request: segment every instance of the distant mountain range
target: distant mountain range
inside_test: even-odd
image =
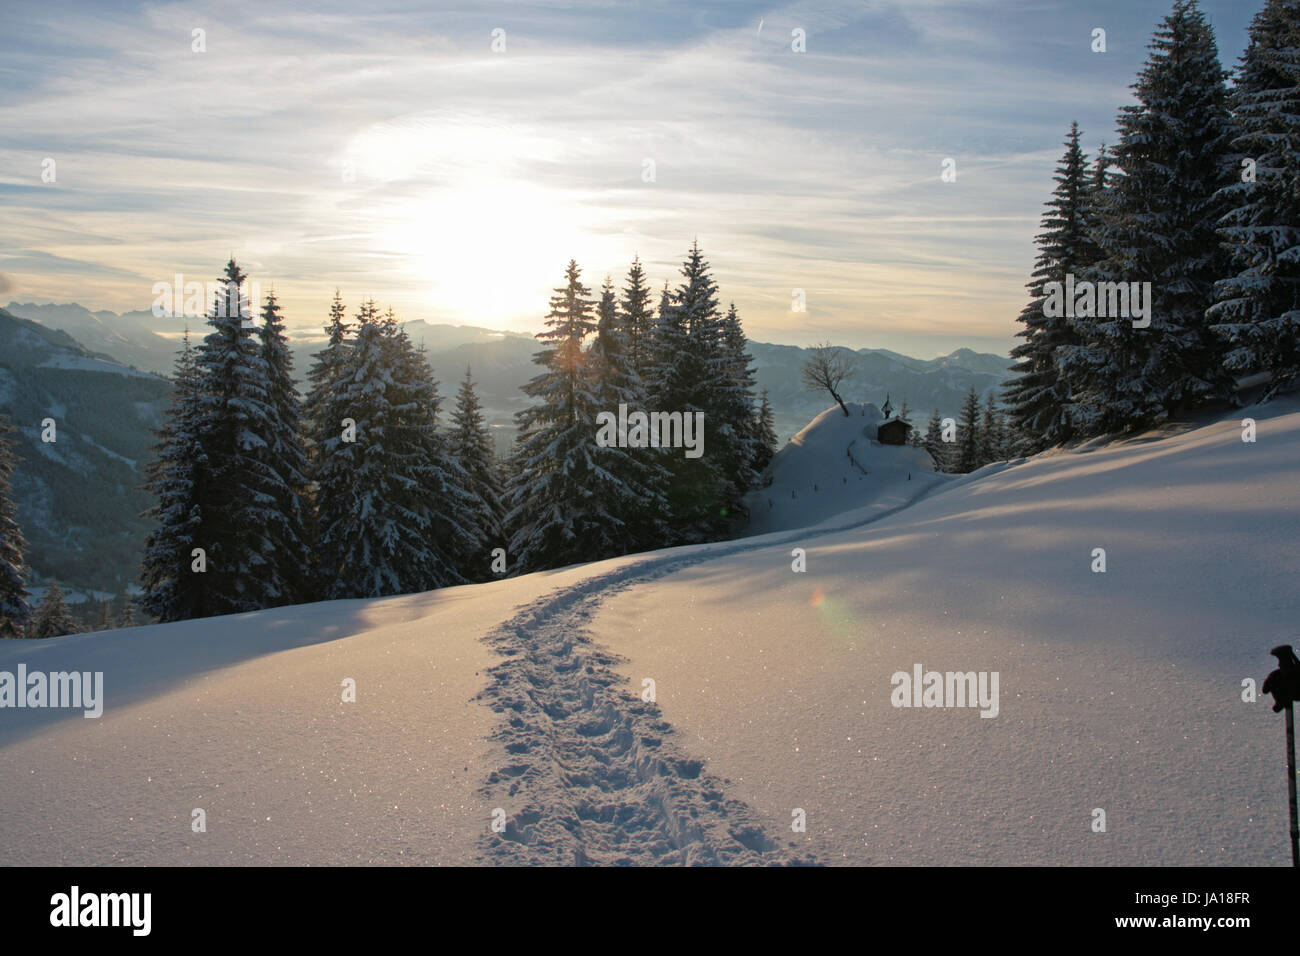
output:
[[[441,384],[447,408],[467,365],[471,366],[487,416],[498,432],[498,448],[505,451],[513,433],[513,414],[528,401],[519,388],[538,372],[532,358],[541,347],[531,335],[467,326],[429,323],[421,320],[403,323],[413,341],[424,346]],[[846,384],[845,399],[882,405],[887,395],[897,408],[905,398],[916,417],[928,416],[933,409],[954,417],[971,386],[983,397],[1009,377],[1009,358],[962,348],[936,359],[920,360],[885,349],[851,350],[855,372]],[[8,312],[66,332],[86,347],[148,372],[170,375],[178,346],[176,337],[186,320],[156,318],[148,310],[117,314],[104,310],[93,312],[78,304],[42,305],[10,302]],[[768,389],[781,439],[788,439],[831,403],[828,396],[804,391],[799,372],[808,355],[808,349],[750,341],[759,387]],[[314,352],[323,344],[323,335],[291,337],[296,377],[303,382]],[[202,320],[189,319],[191,333],[196,338],[206,333]]]
[[[141,546],[149,524],[138,516],[151,502],[139,488],[154,441],[152,430],[162,423],[172,386],[161,377],[123,365],[110,356],[84,347],[68,334],[0,310],[0,408],[15,427],[18,460],[13,487],[19,521],[28,543],[28,562],[39,579],[54,578],[73,587],[118,594],[135,581]],[[54,419],[53,442],[42,441],[43,419]]]
[[[151,503],[139,487],[171,394],[169,381],[183,324],[141,310],[120,315],[79,306],[12,303],[0,312],[0,408],[21,431],[15,489],[19,518],[29,543],[29,563],[40,578],[53,578],[73,588],[118,592],[134,581],[148,523],[137,516]],[[466,366],[470,366],[500,454],[507,453],[514,436],[513,415],[529,401],[519,388],[539,372],[533,360],[541,345],[531,336],[482,328],[412,321],[404,324],[413,341],[424,346],[440,383],[444,412],[449,411]],[[964,349],[924,361],[881,349],[848,350],[855,370],[843,389],[844,400],[883,404],[887,395],[897,409],[906,400],[920,426],[933,409],[954,417],[972,385],[982,398],[1008,378],[1008,358]],[[768,390],[780,439],[785,442],[832,403],[828,395],[805,392],[799,377],[808,349],[750,341],[758,386]],[[291,339],[297,377],[302,381],[324,336],[301,336]],[[57,422],[57,442],[41,442],[41,421],[50,416]],[[206,332],[203,322],[190,320],[195,340]]]

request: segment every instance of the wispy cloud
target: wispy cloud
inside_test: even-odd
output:
[[[753,337],[801,344],[819,338],[931,354],[963,343],[1005,350],[1014,333],[1039,215],[1065,130],[1077,118],[1093,144],[1106,139],[1165,3],[973,3],[962,0],[838,3],[810,1],[784,5],[552,3],[445,5],[414,11],[407,3],[325,4],[317,13],[278,3],[17,6],[6,14],[0,106],[0,264],[20,294],[122,310],[147,307],[151,283],[179,272],[210,279],[233,250],[265,287],[274,281],[292,323],[317,326],[336,285],[352,300],[373,293],[406,317],[534,330],[568,257],[578,258],[593,286],[639,254],[658,281],[674,277],[684,249],[697,236],[711,258],[725,298],[735,300]],[[1251,11],[1226,2],[1206,4],[1231,63]],[[1109,53],[1092,55],[1087,44],[1092,26],[1107,28]],[[806,290],[808,313],[789,311],[793,288]],[[957,161],[957,182],[939,181],[944,157]],[[55,183],[40,181],[45,158],[58,164]],[[205,30],[206,53],[191,50],[194,29]],[[505,52],[491,51],[495,28],[505,29]],[[790,49],[795,29],[806,34],[806,53]]]

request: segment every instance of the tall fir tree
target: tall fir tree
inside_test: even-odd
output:
[[[292,359],[274,290],[267,295],[261,314],[261,356],[266,377],[267,414],[256,424],[261,426],[254,454],[261,471],[250,483],[262,497],[258,511],[264,537],[265,561],[260,578],[260,606],[269,607],[302,602],[312,597],[309,563],[310,502],[307,497],[309,466],[304,445],[301,400],[294,381]]]
[[[950,443],[943,441],[943,426],[939,411],[935,408],[928,422],[923,445],[932,458],[936,471],[943,472],[951,472],[951,461],[952,457]]]
[[[654,315],[645,351],[645,366],[641,373],[651,403],[656,407],[667,387],[667,380],[672,367],[673,350],[681,347],[685,337],[685,331],[676,320],[668,282],[665,280]]]
[[[458,390],[448,441],[448,455],[464,474],[465,487],[472,497],[472,532],[475,538],[475,547],[466,552],[459,564],[462,576],[471,581],[491,579],[491,555],[494,548],[505,548],[503,492],[492,439],[472,377],[469,366]]]
[[[666,533],[664,514],[669,473],[665,449],[620,447],[615,444],[597,448],[594,453],[598,468],[612,478],[619,490],[609,506],[620,523],[609,548],[614,553],[620,554],[656,547],[663,543]],[[617,415],[621,404],[630,411],[646,411],[649,401],[646,387],[632,362],[628,321],[620,312],[611,281],[607,279],[596,307],[597,322],[594,338],[586,354],[584,378],[593,411]]]
[[[1049,315],[1043,308],[1048,299],[1043,286],[1049,282],[1064,283],[1068,273],[1080,277],[1097,258],[1097,251],[1089,237],[1088,214],[1092,172],[1081,146],[1078,123],[1072,123],[1066,142],[1066,150],[1053,178],[1057,184],[1041,221],[1042,230],[1036,240],[1039,251],[1028,287],[1031,299],[1017,319],[1025,326],[1016,336],[1025,340],[1011,350],[1013,379],[1005,389],[1013,426],[1026,450],[1033,452],[1069,439],[1073,432],[1069,419],[1070,387],[1068,377],[1061,374],[1062,354],[1081,344],[1073,324],[1065,315]]]
[[[755,379],[747,341],[735,306],[732,302],[722,320],[719,346],[720,352],[718,366],[720,373],[715,379],[714,415],[720,419],[718,433],[721,446],[719,450],[724,481],[723,506],[735,523],[744,517],[743,498],[757,483],[758,475],[752,464],[760,451],[761,440],[755,427],[754,391]]]
[[[1178,408],[1228,395],[1232,383],[1223,366],[1223,347],[1206,317],[1215,280],[1223,274],[1223,258],[1214,229],[1223,203],[1218,193],[1229,177],[1227,91],[1213,32],[1194,0],[1177,0],[1155,33],[1146,65],[1133,87],[1138,103],[1121,108],[1113,159],[1118,175],[1109,176],[1093,236],[1101,259],[1086,275],[1091,282],[1150,282],[1149,327],[1135,329],[1130,315],[1092,316],[1087,302],[1076,303],[1075,326],[1084,344],[1066,350],[1064,361],[1073,387],[1072,425],[1088,435],[1136,428],[1166,419]]]
[[[471,489],[469,476],[450,454],[447,437],[439,426],[441,401],[436,380],[423,345],[416,347],[389,307],[384,321],[393,367],[400,370],[396,406],[403,414],[403,428],[413,460],[417,461],[419,500],[429,520],[429,537],[426,544],[429,554],[431,572],[424,586],[430,589],[468,581],[458,572],[456,556],[469,552],[480,540],[477,531],[477,501]]]
[[[329,470],[328,463],[332,455],[339,453],[350,459],[352,449],[339,447],[345,444],[347,411],[341,400],[349,371],[350,327],[340,292],[336,289],[325,327],[326,343],[313,357],[313,363],[307,373],[308,389],[303,405],[304,431],[313,502],[313,547],[311,555],[311,571],[316,593],[326,593],[335,583],[329,568],[337,568],[341,558],[338,552],[326,552],[319,547],[319,533],[315,527],[318,473]],[[373,321],[377,319],[377,310],[372,301],[362,304],[362,314]]]
[[[651,401],[655,410],[686,415],[704,412],[704,456],[697,458],[673,455],[667,457],[669,470],[668,509],[674,531],[672,543],[691,543],[713,537],[729,524],[729,487],[727,463],[720,431],[723,421],[720,387],[726,382],[728,358],[723,345],[723,330],[716,289],[709,265],[695,242],[681,267],[682,282],[663,299],[653,335]]]
[[[649,370],[650,348],[654,324],[654,310],[650,303],[651,291],[638,256],[633,261],[628,272],[620,303],[621,328],[623,332],[628,366],[644,381]]]
[[[142,606],[148,614],[162,623],[188,619],[205,614],[201,589],[196,586],[194,549],[200,547],[198,540],[202,509],[198,491],[202,471],[206,466],[206,453],[199,439],[201,415],[199,371],[187,328],[175,363],[171,401],[166,418],[158,432],[154,458],[146,470],[145,490],[155,498],[155,504],[141,516],[152,519],[155,524],[147,536],[141,570]]]
[[[1235,135],[1231,143],[1239,174],[1220,196],[1231,207],[1221,221],[1221,233],[1229,249],[1231,274],[1216,285],[1216,302],[1208,312],[1216,330],[1230,344],[1225,365],[1238,374],[1265,372],[1272,376],[1264,397],[1294,385],[1300,375],[1300,0],[1268,0],[1252,21],[1248,46],[1242,57],[1231,97]]]
[[[447,459],[445,446],[437,432],[438,395],[428,364],[390,313],[382,318],[372,299],[362,305],[332,407],[343,414],[338,433],[325,439],[315,471],[317,506],[317,547],[326,597],[370,597],[425,590],[466,581],[457,569],[457,558],[477,544],[470,526],[468,496]]]
[[[767,388],[760,391],[760,402],[756,416],[755,431],[758,440],[752,466],[755,473],[761,475],[765,470],[778,450],[779,442],[774,423],[774,412],[769,400]]]
[[[571,259],[565,271],[565,285],[555,288],[543,332],[537,336],[544,346],[533,360],[544,370],[522,388],[536,403],[516,414],[518,433],[511,466],[512,480],[507,492],[507,522],[513,530],[510,551],[513,569],[522,572],[588,561],[619,552],[627,533],[619,516],[622,496],[628,493],[619,480],[601,468],[597,455],[595,405],[583,342],[596,328],[589,288],[582,283],[580,266]]]
[[[14,444],[11,438],[13,427],[5,418],[0,417],[0,637],[23,637],[30,620],[30,610],[25,582],[26,575],[25,558],[26,543],[16,516],[16,510],[12,497],[12,486],[15,464]]]
[[[979,459],[981,465],[1003,460],[1006,456],[1006,441],[1003,431],[1003,420],[995,400],[994,394],[991,390],[986,397],[980,427],[980,437]]]
[[[277,427],[270,372],[253,318],[247,313],[244,287],[248,279],[233,258],[227,265],[223,285],[207,318],[211,330],[196,351],[195,362],[199,381],[197,438],[205,464],[197,472],[199,523],[193,544],[205,551],[205,570],[185,577],[201,616],[243,612],[285,602],[293,597],[282,592],[285,581],[277,572],[276,540],[268,530],[279,523],[276,508],[292,478],[273,471],[263,458]]]
[[[963,404],[956,443],[954,469],[958,473],[969,473],[982,465],[981,456],[980,411],[978,396],[972,385]]]

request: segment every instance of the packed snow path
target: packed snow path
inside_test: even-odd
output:
[[[725,783],[704,772],[702,763],[686,754],[655,706],[619,689],[626,682],[610,668],[618,660],[592,643],[582,626],[602,598],[648,576],[646,571],[601,574],[535,603],[492,634],[492,644],[511,659],[492,669],[494,683],[483,695],[508,721],[493,737],[511,757],[507,764],[492,773],[485,791],[489,803],[505,811],[503,832],[486,837],[485,860],[513,864],[753,864],[806,862],[769,839],[746,806],[723,795]]]

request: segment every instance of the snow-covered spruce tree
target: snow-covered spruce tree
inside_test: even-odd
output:
[[[758,474],[752,464],[760,449],[760,440],[755,425],[754,391],[755,379],[751,365],[753,360],[747,349],[747,341],[735,305],[731,303],[721,323],[719,375],[715,380],[716,386],[715,413],[719,420],[718,437],[721,446],[719,450],[724,480],[723,507],[734,523],[744,517],[743,496],[758,484]]]
[[[22,637],[30,620],[30,611],[25,583],[26,572],[24,555],[26,544],[17,519],[11,490],[15,461],[15,455],[11,435],[13,428],[6,419],[0,416],[0,637]]]
[[[1069,417],[1069,381],[1061,372],[1060,357],[1065,351],[1080,344],[1072,322],[1065,315],[1051,316],[1045,314],[1045,282],[1065,283],[1067,273],[1082,277],[1086,268],[1097,260],[1097,250],[1091,241],[1086,217],[1091,186],[1091,170],[1080,144],[1078,123],[1072,123],[1066,142],[1066,149],[1054,176],[1056,186],[1041,221],[1042,230],[1035,240],[1039,251],[1028,287],[1031,299],[1017,319],[1025,326],[1016,336],[1025,339],[1011,351],[1013,378],[1004,390],[1014,430],[1025,450],[1031,453],[1069,439],[1072,433]]]
[[[479,542],[477,507],[469,476],[449,452],[447,439],[439,427],[441,401],[436,380],[422,344],[416,348],[390,308],[385,318],[389,346],[393,353],[393,366],[401,371],[396,407],[404,411],[404,428],[413,449],[419,449],[421,501],[429,517],[430,536],[427,543],[432,556],[432,572],[425,585],[426,589],[464,583],[468,580],[457,569],[457,557],[469,552]]]
[[[1231,208],[1222,219],[1220,231],[1230,251],[1230,276],[1216,284],[1216,303],[1208,310],[1216,330],[1230,343],[1225,365],[1236,373],[1266,372],[1272,376],[1264,397],[1293,386],[1300,375],[1300,0],[1268,0],[1252,21],[1249,43],[1241,61],[1230,99],[1235,125],[1232,147],[1238,161],[1238,177],[1220,195]]]
[[[355,334],[339,376],[335,410],[342,415],[337,435],[328,437],[319,448],[315,471],[317,506],[317,549],[326,597],[371,597],[425,590],[465,581],[456,569],[457,558],[477,544],[466,520],[468,509],[464,487],[454,479],[437,429],[438,394],[426,361],[391,315],[381,318],[372,299],[361,306]]]
[[[1006,452],[1006,440],[1002,429],[1003,419],[994,399],[994,394],[991,390],[986,398],[980,428],[979,460],[981,465],[1003,460],[1007,457]]]
[[[767,388],[760,391],[760,401],[755,420],[755,432],[758,440],[756,445],[752,467],[756,474],[761,475],[767,467],[778,450],[779,441],[774,424],[774,413],[768,397]]]
[[[659,547],[667,537],[664,519],[669,472],[666,456],[673,451],[656,448],[620,448],[608,445],[595,448],[594,461],[628,491],[609,503],[621,523],[618,554]],[[607,412],[617,415],[620,404],[626,405],[629,411],[648,411],[647,388],[632,363],[628,321],[621,315],[611,282],[607,278],[596,307],[596,334],[586,353],[585,375],[594,413]]]
[[[505,548],[503,491],[492,440],[472,378],[469,366],[459,388],[448,437],[448,455],[464,474],[464,486],[472,497],[474,548],[466,552],[458,565],[462,576],[471,581],[489,580],[494,576],[491,572],[491,553],[497,547]]]
[[[70,610],[65,600],[63,592],[57,582],[51,582],[47,588],[43,597],[32,617],[30,627],[30,637],[40,639],[77,633],[78,629]]]
[[[947,472],[951,470],[950,463],[949,445],[942,440],[942,421],[939,411],[935,408],[928,422],[922,446],[929,452],[937,472]]]
[[[644,367],[640,373],[652,406],[658,407],[657,403],[666,386],[666,379],[671,370],[671,348],[679,347],[686,336],[674,318],[669,284],[666,279],[654,315],[645,350]]]
[[[728,363],[722,344],[722,317],[719,311],[716,285],[697,242],[693,244],[681,268],[682,280],[662,303],[652,342],[652,407],[658,411],[687,414],[704,413],[704,456],[688,459],[683,454],[666,457],[671,475],[668,496],[672,543],[691,543],[713,538],[728,525],[727,475],[728,469],[719,432],[721,404],[719,388]]]
[[[583,341],[595,328],[590,290],[581,282],[581,269],[572,259],[565,270],[565,285],[555,289],[546,321],[547,329],[537,336],[544,346],[533,359],[544,370],[522,388],[536,403],[516,414],[518,434],[510,468],[511,482],[507,491],[507,522],[513,531],[510,550],[512,569],[518,573],[593,560],[620,553],[630,535],[622,516],[645,497],[647,489],[630,486],[603,466],[596,440],[598,407]]]
[[[650,303],[651,293],[639,257],[633,260],[628,272],[620,303],[619,317],[624,339],[628,367],[644,381],[649,365],[650,345],[654,324],[654,310]]]
[[[1215,280],[1224,274],[1223,256],[1215,229],[1223,205],[1218,193],[1232,173],[1227,152],[1230,127],[1226,106],[1227,89],[1213,33],[1194,0],[1178,0],[1155,33],[1146,65],[1133,87],[1138,103],[1121,108],[1118,123],[1120,137],[1112,156],[1115,170],[1099,204],[1094,237],[1101,259],[1086,275],[1093,282],[1151,282],[1148,328],[1134,328],[1131,316],[1092,316],[1076,302],[1075,326],[1084,344],[1067,350],[1063,360],[1073,389],[1072,425],[1083,434],[1099,434],[1135,428],[1163,420],[1180,407],[1228,395],[1232,383],[1223,366],[1223,347],[1206,317]]]
[[[316,593],[325,595],[333,585],[333,577],[322,568],[337,567],[341,559],[339,553],[329,554],[322,547],[316,524],[318,487],[317,476],[332,454],[341,452],[346,459],[351,453],[350,448],[341,448],[347,428],[347,412],[340,401],[349,365],[350,329],[340,291],[336,290],[325,326],[326,343],[313,357],[313,362],[307,373],[308,390],[303,403],[305,448],[308,458],[311,496],[313,500],[312,525],[311,573]],[[362,305],[362,314],[377,320],[377,310],[372,301]]]
[[[309,467],[304,445],[301,400],[292,376],[292,359],[274,290],[267,295],[261,314],[261,355],[266,373],[267,415],[261,422],[260,443],[253,451],[261,472],[249,486],[256,489],[262,505],[257,514],[263,521],[266,562],[260,580],[262,606],[269,607],[311,600],[313,591],[309,568],[309,541],[310,505],[306,495]]]
[[[981,439],[979,425],[980,410],[977,393],[972,385],[963,405],[958,431],[954,470],[958,473],[968,473],[980,467],[983,463],[981,459]]]
[[[198,422],[197,441],[205,464],[195,471],[199,517],[193,545],[205,550],[205,570],[190,572],[185,579],[200,616],[242,612],[292,601],[278,567],[277,542],[270,529],[278,525],[277,502],[288,496],[293,477],[279,474],[268,467],[265,456],[278,426],[271,392],[270,371],[253,318],[246,313],[242,289],[247,277],[232,258],[226,268],[223,286],[207,319],[211,330],[196,350]]]
[[[341,432],[343,427],[336,404],[342,377],[347,366],[348,334],[350,328],[345,317],[345,306],[337,289],[330,308],[329,318],[324,328],[327,338],[324,347],[313,356],[313,363],[307,373],[308,391],[303,403],[303,414],[309,459],[313,456],[320,445]]]
[[[195,354],[187,328],[175,363],[171,401],[166,419],[156,434],[155,457],[146,470],[145,488],[157,501],[143,516],[156,522],[146,538],[141,570],[143,610],[162,623],[199,617],[207,613],[202,586],[202,575],[192,571],[201,519],[199,485],[206,462],[205,452],[199,440],[200,421],[199,378]]]

